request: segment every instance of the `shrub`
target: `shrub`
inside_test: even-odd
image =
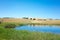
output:
[[[0,23],[1,25],[1,20]]]
[[[33,20],[36,20],[34,17]]]
[[[30,19],[27,17],[23,17],[23,19]]]
[[[3,21],[0,21],[0,25],[2,22]]]
[[[17,26],[14,24],[7,24],[6,23],[5,28],[15,28]]]
[[[32,18],[29,19],[32,20]]]

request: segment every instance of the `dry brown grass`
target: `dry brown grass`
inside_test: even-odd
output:
[[[15,18],[13,19],[0,19],[1,20],[4,22],[9,22],[20,23],[27,23],[31,21],[27,19],[21,19]]]
[[[60,24],[60,20],[49,20],[43,21],[33,20],[30,22],[35,23],[46,24]]]
[[[45,24],[60,24],[60,20],[48,20],[44,21],[43,19],[43,21],[39,20],[35,20],[23,19],[19,18],[16,18],[12,19],[0,19],[1,20],[4,22],[9,22],[20,23],[34,23]]]

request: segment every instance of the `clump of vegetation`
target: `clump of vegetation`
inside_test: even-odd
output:
[[[19,24],[19,26],[23,26],[28,24]]]
[[[33,20],[36,20],[34,17]]]
[[[15,28],[17,26],[14,24],[7,24],[6,23],[5,28]]]
[[[23,19],[30,19],[27,17],[23,17]]]
[[[30,18],[31,21],[33,18]]]
[[[2,23],[0,20],[0,25]]]
[[[4,23],[2,22],[4,21],[0,20],[0,24]]]

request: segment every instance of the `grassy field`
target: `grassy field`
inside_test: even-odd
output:
[[[23,30],[24,31],[21,30],[17,31],[19,30],[15,30],[11,28],[12,29],[8,29],[1,27],[0,28],[0,40],[60,40],[60,34],[56,34],[46,33],[34,32],[25,31]]]
[[[26,24],[30,24],[37,25],[35,24],[42,25],[44,24],[45,25],[49,24],[47,25],[56,25],[54,24],[59,25],[60,25],[60,20],[56,20],[48,21],[41,21],[33,20],[21,19],[0,19],[3,20],[1,24],[0,25],[0,40],[60,40],[60,34],[56,34],[48,33],[37,32],[33,32],[22,30],[16,30],[13,28],[6,28],[4,27],[7,25],[9,26],[7,27],[11,26],[8,24],[15,24],[17,26],[21,26]],[[18,22],[18,20],[19,20],[19,21]]]
[[[36,32],[27,31],[23,30],[16,30],[13,28],[5,28],[5,25],[10,24],[12,23],[3,23],[1,24],[0,25],[0,40],[60,40],[60,34],[56,34],[48,33]],[[13,22],[12,24],[14,24]],[[20,23],[20,25],[21,25],[21,24]]]
[[[45,19],[41,20],[32,20],[28,19],[16,18],[10,19],[12,18],[8,19],[3,19],[4,18],[0,19],[0,21],[1,19],[3,23],[4,22],[7,23],[5,22],[10,23],[12,23],[21,24],[19,23],[24,24],[38,24],[42,25],[40,24],[45,25],[45,24],[48,25],[60,25],[60,20],[47,20],[49,19],[43,20]]]

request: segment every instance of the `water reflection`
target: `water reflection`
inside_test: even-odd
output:
[[[46,32],[55,33],[59,33],[60,35],[60,26],[50,25],[26,25],[21,27],[17,27],[14,29],[19,30],[26,30],[31,31],[42,32]]]

